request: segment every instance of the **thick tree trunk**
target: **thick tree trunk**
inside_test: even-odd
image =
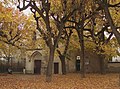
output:
[[[61,56],[63,57],[60,57],[62,69],[62,74],[65,75],[66,75],[66,65],[65,60],[65,56]]]
[[[113,32],[120,46],[120,33],[118,32],[116,27],[115,26],[111,16],[108,8],[108,4],[106,3],[102,6],[104,6],[104,10],[106,18],[108,21],[109,25],[110,25]]]
[[[46,75],[46,82],[51,82],[52,76],[53,63],[54,59],[54,53],[55,51],[53,47],[51,48],[50,49],[49,59],[48,63]]]
[[[83,29],[79,30],[77,30],[78,35],[80,44],[81,51],[80,56],[81,54],[81,59],[82,65],[81,70],[82,74],[82,78],[85,78],[85,64],[84,51],[84,42],[83,33]]]
[[[70,38],[73,32],[72,31],[71,29],[69,34],[67,34],[67,38],[64,51],[62,54],[58,49],[57,51],[59,55],[60,61],[61,59],[62,72],[63,75],[66,75],[66,61],[65,63],[66,58],[65,60],[67,53],[69,44]]]
[[[58,52],[61,63],[62,73],[64,76],[66,73],[66,66],[65,59],[65,55],[61,54],[61,53],[58,49],[57,52]]]
[[[100,70],[101,74],[105,74],[105,69],[104,56],[101,54],[97,55],[99,56],[100,66]]]
[[[72,34],[72,30],[70,30],[70,32],[67,38],[67,41],[66,41],[64,53],[62,54],[60,60],[61,58],[62,68],[62,74],[65,75],[66,73],[66,66],[65,59],[66,57],[69,44],[70,38]]]
[[[85,78],[85,56],[84,43],[84,32],[83,34],[84,28],[84,15],[83,14],[81,15],[82,19],[80,22],[79,26],[77,27],[80,29],[77,29],[77,32],[79,39],[81,51],[80,55],[81,55],[82,68],[81,69],[82,74],[81,77],[84,78]],[[78,27],[81,26],[81,28]]]
[[[82,78],[85,78],[85,63],[84,50],[84,45],[83,34],[82,36],[81,39],[82,37],[81,42],[81,54],[82,66]]]
[[[65,60],[66,59],[62,60],[62,74],[65,75],[66,75],[66,67]]]

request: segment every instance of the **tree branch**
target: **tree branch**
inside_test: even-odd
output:
[[[108,7],[120,7],[120,1],[119,3],[112,5],[113,4],[108,4]]]

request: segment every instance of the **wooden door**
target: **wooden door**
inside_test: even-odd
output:
[[[59,72],[59,63],[54,63],[54,74],[58,74]]]
[[[41,60],[35,60],[34,63],[34,73],[37,74],[41,74]]]

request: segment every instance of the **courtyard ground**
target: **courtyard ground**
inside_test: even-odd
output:
[[[71,74],[63,75],[53,75],[52,82],[50,83],[46,83],[45,80],[45,76],[41,75],[29,75],[19,74],[5,75],[7,76],[3,75],[0,75],[0,89],[120,89],[119,82],[119,74],[108,74],[104,75],[96,74],[88,74],[87,73],[86,78],[81,78],[80,74],[78,73],[69,73]]]

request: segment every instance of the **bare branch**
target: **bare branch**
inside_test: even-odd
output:
[[[112,5],[113,4],[108,4],[108,7],[120,7],[120,1],[119,3]]]

